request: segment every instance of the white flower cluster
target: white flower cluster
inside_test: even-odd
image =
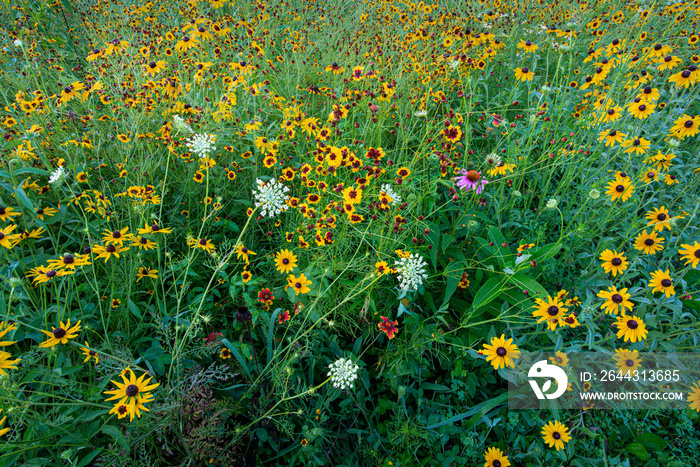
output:
[[[252,191],[256,201],[255,206],[261,208],[261,215],[264,217],[273,217],[288,209],[285,201],[289,198],[285,193],[289,192],[289,188],[273,179],[266,183],[261,179],[256,179],[257,190]]]
[[[426,117],[427,115],[427,110],[419,110],[415,112],[414,111],[414,116],[417,117]]]
[[[184,119],[178,115],[175,115],[173,121],[173,122],[175,129],[181,132],[193,133],[193,132],[192,128],[188,125]]]
[[[329,365],[330,372],[328,374],[331,378],[331,382],[335,388],[339,388],[343,390],[351,387],[354,380],[357,379],[359,368],[356,364],[355,366],[350,359],[341,358]]]
[[[201,158],[206,158],[210,153],[216,149],[214,145],[215,141],[215,135],[201,134],[198,133],[191,137],[186,143],[187,147],[196,155]]]
[[[389,196],[392,200],[393,201],[389,204],[391,205],[395,205],[401,203],[402,201],[401,197],[395,192],[389,184],[384,184],[381,186],[381,190],[385,192],[387,196]]]
[[[63,167],[59,167],[51,173],[49,180],[49,184],[56,184],[60,185],[67,178],[67,174],[64,168]]]
[[[412,290],[416,290],[419,286],[423,284],[423,279],[427,279],[426,268],[427,264],[423,257],[411,252],[408,258],[400,258],[395,264],[397,270],[399,274],[398,278],[400,282],[400,288],[407,291]]]

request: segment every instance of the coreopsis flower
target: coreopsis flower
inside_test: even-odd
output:
[[[484,467],[510,467],[511,463],[510,463],[508,458],[499,448],[491,447],[484,453],[485,461]]]
[[[637,370],[642,360],[637,350],[629,350],[617,349],[613,358],[614,361],[623,375],[629,374],[631,377]]]
[[[427,263],[422,256],[411,252],[408,257],[402,257],[395,263],[395,267],[398,273],[398,278],[401,290],[416,290],[419,286],[423,284],[423,280],[427,278],[426,269]]]
[[[638,316],[631,316],[623,314],[624,315],[619,316],[616,323],[612,324],[618,328],[617,337],[620,338],[624,338],[624,342],[629,341],[633,343],[646,338],[648,332],[643,321]]]
[[[308,293],[310,290],[309,286],[312,282],[306,278],[305,274],[301,274],[298,278],[294,275],[289,275],[287,279],[287,286],[285,286],[285,291],[290,287],[295,291],[295,295],[304,294]]]
[[[230,349],[223,347],[219,353],[219,357],[222,359],[230,359],[232,355]]]
[[[485,185],[489,183],[489,182],[481,177],[481,171],[469,170],[469,171],[462,169],[460,172],[461,176],[456,177],[455,179],[457,187],[466,191],[475,190],[477,195],[481,193]]]
[[[203,159],[206,158],[216,149],[214,145],[216,141],[216,136],[214,135],[197,133],[186,141],[186,145],[194,154]]]
[[[520,350],[518,350],[517,345],[513,344],[513,338],[505,340],[505,334],[503,334],[499,337],[493,337],[490,344],[483,344],[483,350],[479,351],[479,355],[486,355],[486,361],[491,363],[495,370],[508,367],[514,368],[515,366],[514,359],[520,358],[521,354]]]
[[[401,196],[397,194],[389,184],[383,184],[381,187],[381,191],[391,199],[387,204],[392,205],[396,205],[402,202]],[[381,194],[380,197],[381,199]]]
[[[694,241],[694,245],[686,244],[682,244],[679,252],[682,256],[681,259],[687,267],[689,265],[695,269],[700,261],[700,243]]]
[[[285,194],[290,191],[288,187],[280,183],[275,178],[266,183],[261,179],[256,179],[257,189],[252,192],[255,198],[255,206],[261,209],[261,215],[264,217],[274,217],[288,209],[286,202],[289,197]]]
[[[554,357],[549,357],[550,362],[558,366],[564,367],[568,365],[569,360],[567,356],[564,352],[558,351],[557,351]]]
[[[665,272],[660,269],[651,273],[651,279],[648,284],[648,287],[653,288],[652,292],[660,292],[665,294],[668,299],[673,295],[675,295],[675,291],[673,281],[670,275],[669,268]]]
[[[275,262],[277,270],[283,274],[287,274],[294,270],[297,265],[297,256],[290,251],[283,248],[280,252],[275,255]]]
[[[521,68],[517,68],[513,71],[515,71],[515,78],[519,80],[524,82],[527,81],[531,81],[534,77],[534,73],[527,67],[523,67]]]
[[[341,358],[329,365],[329,370],[328,374],[331,378],[331,384],[336,388],[343,390],[347,388],[351,388],[354,380],[358,378],[359,366],[355,365],[350,359]]]
[[[90,348],[87,342],[85,342],[85,347],[81,348],[81,350],[85,356],[84,362],[88,362],[90,359],[94,359],[95,363],[95,364],[99,363],[99,357],[96,351],[95,350]]]
[[[635,249],[644,253],[642,254],[654,254],[659,251],[663,250],[663,245],[662,245],[665,240],[663,237],[658,237],[657,231],[652,231],[649,233],[645,230],[636,237],[634,245]]]
[[[625,271],[629,264],[624,255],[624,251],[618,254],[615,250],[606,249],[601,255],[599,259],[603,261],[602,267],[606,273],[611,274],[614,276]]]
[[[634,305],[630,300],[631,295],[627,293],[628,289],[625,288],[618,291],[614,285],[613,287],[608,287],[608,291],[601,290],[597,295],[598,297],[606,299],[606,300],[600,308],[604,309],[607,314],[619,314],[617,313],[625,314],[627,310],[631,311]]]
[[[393,321],[383,316],[379,316],[382,322],[378,323],[378,328],[387,335],[390,340],[394,338],[398,332],[398,321]]]
[[[70,319],[68,319],[66,323],[60,322],[59,327],[52,327],[52,331],[50,332],[42,330],[41,332],[49,336],[49,339],[40,344],[40,348],[49,348],[59,344],[66,344],[68,340],[76,337],[80,331],[80,319],[72,328],[70,325]]]
[[[557,451],[564,448],[564,444],[570,441],[571,437],[568,433],[568,428],[556,420],[553,422],[548,422],[543,428],[541,433],[546,444],[550,447],[556,447]]]
[[[109,414],[117,414],[119,419],[130,416],[130,421],[133,421],[134,416],[141,418],[140,410],[149,411],[144,404],[153,400],[150,392],[159,386],[159,383],[153,384],[149,384],[152,377],[146,378],[146,372],[137,379],[133,370],[128,369],[128,379],[125,371],[120,375],[122,379],[122,383],[117,382],[112,380],[111,382],[117,386],[117,389],[105,391],[106,395],[113,395],[104,401],[119,400]]]
[[[540,298],[535,298],[536,305],[534,306],[533,317],[538,318],[538,323],[546,320],[550,330],[555,330],[557,326],[564,326],[564,316],[568,310],[560,300],[559,297],[554,297],[548,296],[546,301]]]

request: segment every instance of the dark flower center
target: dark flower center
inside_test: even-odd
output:
[[[655,173],[653,172],[648,172],[647,175],[648,178],[653,179],[655,177]]]
[[[56,339],[60,339],[64,337],[67,333],[67,331],[60,327],[53,330],[53,334]]]
[[[646,110],[647,106],[646,108],[646,105],[643,104],[638,107],[641,112],[642,110],[642,112]]]
[[[631,359],[627,359],[629,360],[625,360],[627,361],[625,362],[628,367],[633,367],[634,365],[634,361]]]
[[[558,432],[553,432],[552,435],[553,438],[557,440],[559,440],[561,438],[561,434]]]
[[[691,128],[693,126],[693,122],[692,120],[688,120],[684,123],[684,127],[687,128]]]
[[[700,258],[700,249],[698,249],[694,251],[694,255],[696,258]]]
[[[134,397],[139,393],[139,389],[137,385],[131,384],[126,387],[125,394],[129,397]]]
[[[153,224],[151,227],[151,230],[155,232],[156,231],[160,230],[160,228],[157,224]]]
[[[624,190],[625,189],[623,185],[617,185],[615,189],[618,193],[622,193]]]
[[[614,266],[620,266],[622,264],[622,260],[619,258],[614,258],[611,260],[611,264]]]
[[[659,213],[657,216],[657,220],[662,221],[664,221],[667,217],[665,213]]]
[[[615,111],[614,109],[609,109],[607,113],[610,115],[614,115]]]
[[[623,301],[623,297],[619,294],[613,294],[611,298],[613,302],[618,303],[618,304],[622,302]]]
[[[295,288],[300,289],[302,288],[302,284],[300,282],[296,282],[298,283],[295,283]]]
[[[492,462],[492,466],[495,467],[501,467],[502,464],[501,463],[499,460],[493,460]]]
[[[149,63],[149,67],[152,68],[156,68],[157,64],[156,63],[152,61],[152,62]]]
[[[672,281],[669,279],[664,279],[661,281],[661,285],[666,288],[672,286]]]
[[[116,239],[121,238],[121,234],[122,235],[120,231],[115,231],[112,233],[112,237]]]
[[[95,350],[90,350],[89,353],[90,356],[95,356],[97,354]]]
[[[119,414],[121,415],[127,413],[127,407],[123,405],[120,405],[118,409]]]
[[[501,357],[503,357],[505,356],[507,352],[505,348],[503,347],[498,347],[496,351],[497,355]]]
[[[282,263],[286,265],[289,264],[289,260],[288,258],[284,258],[282,261]]]
[[[50,270],[46,272],[46,276],[50,278],[52,278],[56,276],[57,275],[57,271],[55,270]]]
[[[112,244],[111,244],[107,246],[106,249],[107,252],[112,253],[116,252],[116,247]]]
[[[654,241],[652,238],[649,238],[644,241],[644,243],[645,245],[650,246],[654,245],[655,242]]]
[[[207,244],[207,240],[205,239],[201,239],[199,242],[199,244],[204,246],[205,245]]]
[[[75,260],[73,256],[71,255],[66,255],[65,257],[64,255],[63,262],[65,264],[71,264],[75,262]]]
[[[44,214],[44,210],[43,209],[39,209],[38,211],[37,209],[37,213],[38,215],[42,215]]]
[[[559,309],[557,306],[553,305],[547,309],[547,311],[551,316],[555,316],[559,313]]]
[[[244,247],[240,250],[244,253],[247,253],[248,251],[247,247]]]
[[[638,327],[638,323],[635,321],[637,320],[628,320],[627,323],[627,327],[631,329],[637,329]]]
[[[636,146],[640,145],[640,143],[641,143],[639,139],[635,139],[633,142],[633,145]]]
[[[529,68],[527,67],[523,67],[522,69],[522,73],[529,73]]]
[[[480,176],[480,175],[477,171],[471,170],[467,172],[467,179],[472,182],[476,182],[479,180]]]

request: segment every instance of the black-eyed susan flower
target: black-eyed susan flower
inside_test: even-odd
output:
[[[647,331],[644,323],[639,317],[626,315],[619,316],[616,323],[612,324],[618,328],[617,335],[618,338],[624,338],[625,342],[630,341],[633,343],[641,340],[646,339],[648,331]]]
[[[70,319],[68,319],[65,325],[61,320],[59,327],[53,327],[51,332],[42,330],[41,332],[49,336],[49,339],[40,344],[40,348],[49,348],[59,344],[66,344],[68,340],[76,337],[80,331],[80,319],[72,328],[70,325]]]
[[[681,140],[685,138],[694,136],[700,132],[700,115],[694,117],[684,114],[675,121],[673,127],[669,130],[669,134]]]
[[[604,309],[606,314],[619,314],[617,313],[625,314],[627,310],[631,311],[634,305],[630,300],[631,295],[627,293],[628,289],[626,288],[619,290],[613,285],[612,287],[608,287],[608,291],[602,290],[598,292],[597,296],[606,300],[601,306],[600,308]]]
[[[513,71],[515,71],[515,78],[519,80],[524,82],[527,81],[531,81],[534,77],[534,73],[527,67],[523,67],[521,68],[517,68]]]
[[[210,253],[212,253],[215,249],[214,244],[209,240],[204,238],[196,239],[193,238],[188,240],[188,245],[192,248],[198,249],[196,248],[202,249]]]
[[[563,322],[564,316],[568,310],[560,300],[556,297],[547,296],[547,300],[546,301],[540,298],[536,298],[535,312],[533,310],[533,317],[538,318],[538,323],[546,320],[550,330],[555,330],[557,326],[564,326]]]
[[[615,250],[605,249],[599,258],[603,262],[602,266],[606,273],[616,276],[619,273],[623,273],[628,267],[629,263],[624,255],[624,251],[618,254]]]
[[[16,359],[12,360],[12,355],[8,352],[0,351],[0,376],[5,374],[5,369],[17,369],[17,363],[22,359]]]
[[[107,245],[112,244],[121,247],[125,241],[132,241],[133,235],[128,233],[129,228],[128,226],[120,230],[108,231],[110,230],[105,230],[103,234],[103,240]]]
[[[673,295],[675,295],[675,291],[673,281],[670,275],[669,269],[662,271],[660,269],[651,273],[651,279],[648,284],[648,287],[653,288],[652,292],[660,292],[665,294],[668,299]]]
[[[287,286],[285,286],[285,290],[291,287],[294,291],[295,295],[304,294],[308,293],[310,290],[309,286],[312,282],[306,278],[305,274],[302,274],[298,277],[292,275],[288,276],[287,281]]]
[[[696,268],[700,260],[700,243],[694,241],[694,245],[686,244],[682,244],[679,253],[681,254],[681,258],[686,266],[690,265],[692,268]]]
[[[509,467],[511,464],[507,456],[499,449],[494,447],[489,447],[484,454],[485,460],[484,467]]]
[[[642,360],[637,350],[631,350],[617,349],[613,358],[614,361],[623,375],[628,375],[633,376],[636,371],[637,371]]]
[[[689,403],[690,409],[700,412],[700,380],[691,386],[691,390],[689,391],[687,399]]]
[[[112,244],[104,246],[100,245],[95,245],[92,250],[93,254],[95,254],[97,259],[103,258],[105,262],[113,256],[119,258],[121,253],[129,250],[129,247],[122,247]]]
[[[663,237],[658,237],[657,231],[651,231],[651,234],[645,230],[636,237],[634,245],[635,249],[644,253],[642,254],[654,254],[659,251],[663,250],[663,245],[662,245],[665,240]]]
[[[85,357],[84,362],[88,362],[90,359],[94,359],[95,364],[99,363],[99,357],[96,351],[95,350],[90,348],[87,342],[85,342],[85,346],[80,349]]]
[[[610,197],[612,202],[618,199],[625,203],[631,197],[635,190],[634,186],[629,178],[616,177],[616,179],[608,183],[606,191],[606,194]]]
[[[45,216],[47,217],[51,217],[60,212],[56,209],[49,207],[46,208],[38,208],[36,209],[37,217],[38,218],[43,221]]]
[[[513,338],[506,340],[504,333],[499,337],[493,337],[490,344],[484,344],[482,349],[478,354],[486,356],[486,361],[491,363],[495,370],[508,367],[514,368],[515,364],[514,359],[520,358],[521,352],[513,342]]]
[[[21,216],[21,213],[14,210],[14,208],[10,207],[6,207],[0,206],[0,219],[6,222],[14,217],[19,216]]]
[[[671,217],[668,210],[663,205],[659,208],[654,208],[646,213],[645,218],[648,219],[647,226],[652,226],[655,231],[662,231],[666,228],[670,230],[671,228],[670,221]]]
[[[564,352],[558,351],[557,351],[554,357],[549,357],[550,362],[558,366],[564,367],[568,365],[569,360],[567,356]]]
[[[571,437],[568,433],[569,429],[558,421],[556,420],[553,422],[548,422],[543,428],[541,432],[543,436],[544,441],[550,448],[555,447],[557,451],[564,448],[564,444],[570,441]]]
[[[118,388],[113,390],[105,391],[105,394],[113,396],[104,401],[119,400],[110,413],[114,413],[118,415],[120,419],[129,414],[131,422],[135,416],[141,418],[140,410],[149,411],[143,404],[152,401],[152,396],[150,392],[158,387],[159,383],[153,384],[149,384],[152,377],[146,378],[146,372],[137,379],[132,369],[121,373],[122,383],[111,381]]]
[[[651,141],[641,137],[623,141],[622,146],[627,149],[624,150],[625,153],[634,153],[638,155],[645,154],[650,147]]]
[[[172,233],[172,228],[164,228],[160,226],[155,222],[151,224],[146,223],[143,229],[137,229],[139,234],[143,235],[146,234],[163,234]]]
[[[12,224],[0,230],[0,246],[3,246],[4,248],[11,249],[21,240],[21,234],[11,234],[16,229],[17,225]]]
[[[275,255],[275,262],[277,270],[283,274],[287,274],[294,270],[297,265],[297,256],[290,251],[285,249],[283,249]]]
[[[629,113],[635,118],[642,120],[646,119],[654,113],[655,106],[652,102],[642,101],[640,99],[638,103],[636,98],[635,101],[630,104],[628,108]]]
[[[242,244],[239,244],[234,251],[237,255],[237,259],[243,259],[246,265],[246,266],[250,264],[249,259],[249,255],[256,255],[258,254],[254,252],[246,247]]]
[[[157,276],[158,270],[151,269],[146,267],[139,267],[139,269],[137,272],[137,282],[143,279],[149,277],[147,278],[157,279]]]
[[[623,142],[626,134],[614,129],[612,130],[605,130],[599,133],[598,141],[605,142],[605,146],[608,147],[608,146],[613,147],[616,143],[619,144]]]
[[[5,415],[0,421],[0,436],[2,436],[6,434],[10,429],[9,427],[7,428],[2,428],[5,422],[7,417]],[[0,414],[2,411],[2,409],[0,409]]]

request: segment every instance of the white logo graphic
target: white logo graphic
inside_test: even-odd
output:
[[[568,378],[565,372],[559,367],[555,365],[547,363],[547,360],[542,360],[535,363],[530,369],[528,375],[529,378],[552,378],[556,381],[558,388],[554,393],[548,394],[543,394],[551,388],[552,379],[546,381],[541,389],[536,381],[528,380],[538,399],[555,399],[561,396],[566,391],[568,383]]]

